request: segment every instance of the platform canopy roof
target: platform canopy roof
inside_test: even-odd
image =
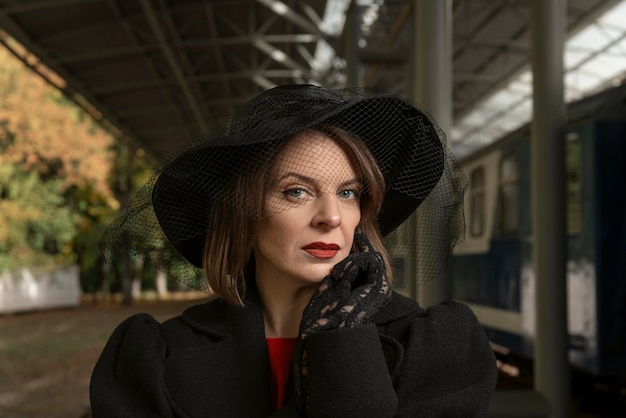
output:
[[[347,9],[361,12],[359,63],[364,86],[411,96],[411,56],[415,56],[413,0],[0,0],[0,42],[72,99],[110,126],[117,135],[159,159],[218,124],[223,124],[234,108],[258,93],[277,84],[309,82],[334,87],[346,85],[346,66],[343,30]],[[490,142],[528,119],[530,88],[530,0],[453,0],[453,129],[449,133],[451,146],[464,153]],[[567,0],[568,39],[575,40],[591,27],[596,32],[567,48],[566,61],[569,70],[582,70],[581,74],[568,74],[568,98],[573,98],[623,79],[626,64],[625,21],[615,17],[602,21],[608,11],[621,7],[626,15],[622,0]],[[591,67],[589,63],[600,56],[607,57],[602,65]]]

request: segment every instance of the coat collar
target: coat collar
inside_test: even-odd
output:
[[[206,303],[189,308],[183,312],[182,317],[185,322],[193,329],[210,334],[218,338],[224,338],[229,335],[238,334],[238,331],[245,330],[247,334],[251,333],[258,337],[264,338],[264,325],[261,304],[256,290],[256,286],[250,286],[247,292],[244,306],[234,306],[227,303],[222,299],[218,297],[213,297]]]
[[[182,318],[187,325],[196,332],[210,336],[214,340],[230,340],[239,347],[238,354],[248,361],[246,369],[251,370],[261,367],[257,372],[262,376],[269,376],[269,369],[265,366],[268,355],[264,327],[262,309],[256,286],[252,284],[249,288],[244,307],[238,307],[227,304],[224,300],[216,297],[204,304],[195,306],[188,309],[183,313]],[[398,293],[394,292],[389,303],[371,318],[371,322],[377,326],[390,373],[393,377],[398,372],[403,356],[403,348],[395,338],[387,334],[392,331],[387,327],[396,328],[393,323],[406,324],[412,318],[425,312],[415,301]]]
[[[184,405],[188,408],[186,416],[200,416],[210,410],[218,416],[268,416],[271,411],[271,399],[270,372],[267,347],[264,332],[263,317],[257,297],[246,300],[246,307],[236,307],[229,305],[221,299],[216,298],[206,303],[189,308],[179,318],[172,321],[169,336],[176,341],[169,346],[177,345],[180,349],[173,349],[169,356],[167,370],[171,372],[166,379],[174,403],[180,406]],[[219,390],[203,381],[209,376],[222,382]]]
[[[257,338],[264,338],[264,327],[262,309],[256,286],[248,286],[248,291],[246,295],[245,306],[239,307],[230,305],[220,298],[214,297],[206,303],[189,308],[182,315],[183,320],[192,328],[221,339],[243,330]],[[388,323],[396,321],[422,309],[416,304],[416,302],[394,291],[390,302],[380,311],[372,317],[372,321],[378,326],[383,326]]]

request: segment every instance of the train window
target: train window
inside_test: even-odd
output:
[[[517,232],[519,223],[519,162],[517,154],[510,154],[503,157],[500,164],[499,181],[499,207],[498,222],[501,233],[512,233]]]
[[[485,214],[485,182],[484,167],[478,167],[471,172],[470,177],[470,235],[476,237],[482,235],[484,230]]]
[[[582,170],[581,147],[580,138],[577,133],[568,133],[566,140],[566,187],[567,199],[566,203],[567,217],[567,228],[568,234],[579,234],[582,229],[582,199],[581,176]]]

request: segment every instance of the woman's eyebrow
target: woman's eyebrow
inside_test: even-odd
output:
[[[354,178],[343,182],[338,186],[343,187],[344,187],[352,185],[362,185],[363,182],[359,179],[358,178]]]
[[[318,179],[294,172],[287,172],[280,177],[277,181],[278,184],[290,178],[295,178],[296,180],[311,184],[317,184],[319,183]],[[339,187],[344,187],[350,185],[358,185],[362,184],[361,179],[355,177],[351,179],[344,181],[339,184]]]

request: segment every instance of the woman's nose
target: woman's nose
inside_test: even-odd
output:
[[[325,226],[329,228],[337,228],[341,223],[341,216],[339,204],[336,195],[329,193],[321,193],[316,199],[315,213],[312,220],[314,226]]]

